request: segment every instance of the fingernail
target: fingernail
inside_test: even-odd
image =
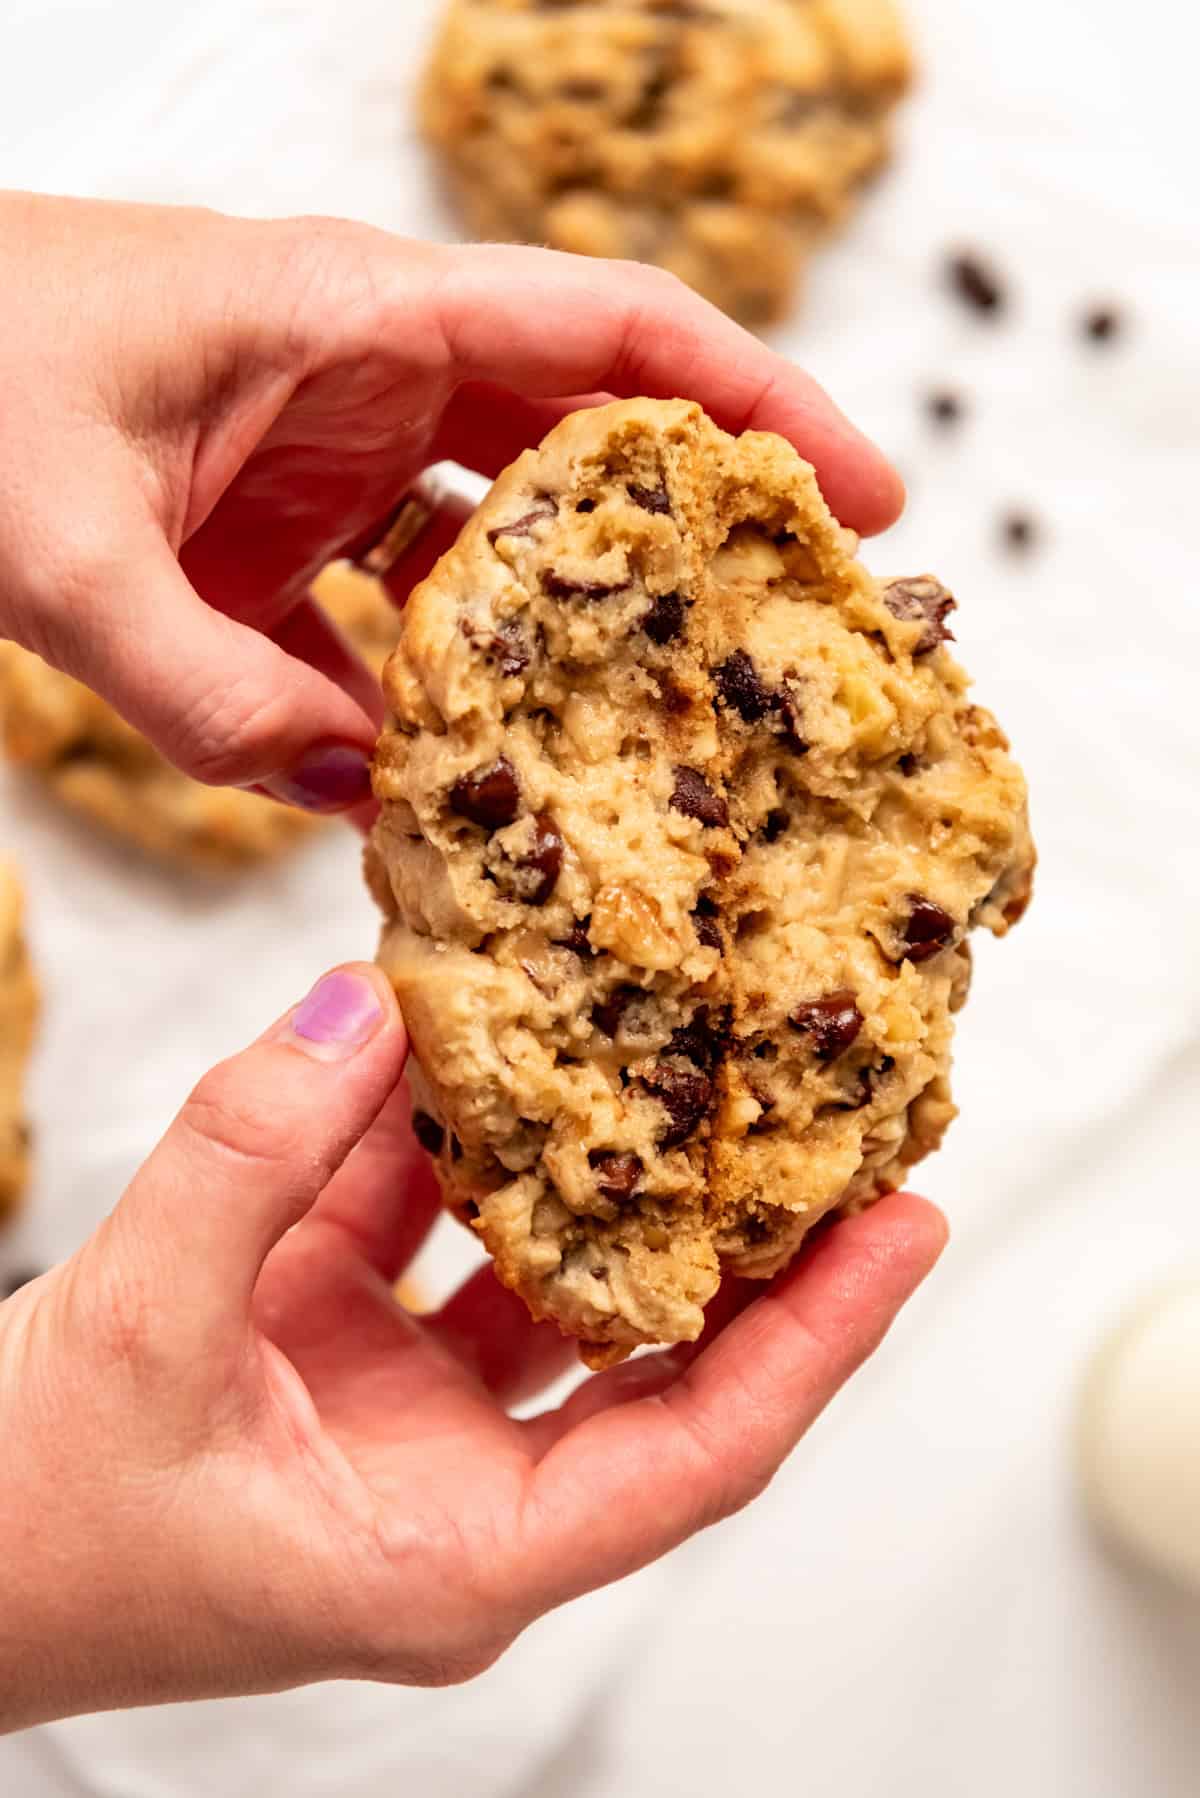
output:
[[[295,1010],[289,1022],[290,1031],[298,1047],[319,1059],[341,1059],[354,1053],[371,1039],[383,1021],[384,1009],[371,983],[360,975],[339,970],[323,977]]]
[[[312,813],[329,813],[345,810],[371,797],[370,762],[363,750],[348,746],[330,745],[311,751],[294,770],[262,783],[264,790],[278,800]]]

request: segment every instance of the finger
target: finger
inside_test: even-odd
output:
[[[377,727],[381,727],[386,711],[380,684],[337,627],[316,601],[306,600],[301,602],[271,634],[271,638],[284,653],[312,668],[345,692]]]
[[[179,1318],[180,1330],[228,1342],[232,1323],[246,1319],[261,1266],[275,1244],[305,1215],[370,1127],[399,1078],[406,1050],[404,1030],[390,985],[375,967],[356,963],[328,974],[254,1045],[203,1078],[119,1205],[111,1222],[122,1243],[112,1265],[152,1265],[155,1289]]]
[[[49,628],[51,659],[105,697],[174,764],[199,781],[215,785],[259,785],[278,798],[315,812],[339,811],[363,802],[370,794],[369,761],[377,735],[373,718],[332,679],[257,632],[207,607],[189,584],[167,544],[152,526],[141,524],[122,534],[120,556],[69,585]]]
[[[481,1268],[455,1292],[439,1311],[425,1318],[425,1328],[464,1363],[502,1404],[515,1405],[536,1395],[574,1363],[578,1347],[549,1322],[533,1322],[523,1301],[500,1284],[490,1264]]]
[[[489,245],[458,247],[448,255],[445,274],[435,296],[437,322],[459,379],[504,384],[534,399],[603,391],[623,396],[684,397],[699,401],[718,424],[735,433],[750,429],[779,432],[813,463],[830,507],[843,522],[866,533],[892,524],[903,506],[903,486],[882,452],[851,424],[814,380],[662,271],[635,264],[594,261],[531,248]]]
[[[537,447],[557,424],[572,412],[610,402],[613,394],[597,393],[561,399],[533,399],[488,382],[469,382],[458,388],[447,407],[436,443],[436,453],[494,480],[526,449]]]
[[[719,1335],[713,1346],[666,1388],[645,1397],[639,1363],[603,1376],[607,1407],[589,1416],[587,1400],[577,1407],[584,1420],[564,1434],[540,1464],[527,1512],[529,1564],[547,1570],[546,1603],[556,1603],[622,1576],[669,1551],[698,1530],[734,1512],[755,1497],[847,1378],[878,1345],[900,1308],[936,1262],[947,1238],[944,1218],[926,1202],[908,1195],[892,1195],[868,1213],[842,1222],[825,1234],[813,1251]],[[623,1385],[636,1396],[622,1403]]]
[[[392,1093],[373,1125],[326,1188],[297,1235],[311,1228],[332,1229],[340,1234],[351,1253],[392,1285],[419,1251],[441,1211],[441,1196],[432,1162],[413,1136],[411,1093],[403,1080]]]

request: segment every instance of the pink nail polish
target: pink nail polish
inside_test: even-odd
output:
[[[290,1021],[291,1031],[302,1045],[317,1050],[354,1050],[364,1045],[375,1033],[383,1019],[383,1008],[371,984],[360,975],[339,971],[323,977],[296,1009]]]
[[[263,783],[264,790],[275,799],[313,813],[326,813],[342,811],[369,799],[371,795],[370,767],[369,760],[362,750],[344,745],[330,745],[312,750],[294,770]]]

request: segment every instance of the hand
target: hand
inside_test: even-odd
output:
[[[400,1073],[406,1046],[393,996],[376,969],[340,969],[245,1053],[207,1076],[109,1218],[73,1258],[0,1305],[0,1668],[0,1729],[85,1710],[278,1689],[333,1676],[436,1685],[482,1671],[535,1618],[572,1597],[629,1573],[750,1500],[886,1328],[942,1250],[944,1222],[925,1202],[901,1195],[819,1234],[793,1269],[768,1289],[730,1286],[719,1297],[704,1344],[646,1357],[587,1380],[563,1407],[519,1424],[505,1410],[563,1368],[571,1347],[480,1271],[437,1314],[417,1322],[393,1301],[392,1287],[438,1211],[431,1168],[412,1143]]]
[[[407,242],[356,224],[314,219],[262,224],[180,209],[122,206],[0,194],[0,630],[92,685],[185,771],[208,783],[255,785],[315,810],[345,809],[365,799],[380,702],[377,690],[306,595],[316,569],[381,521],[427,464],[452,457],[492,477],[568,410],[604,394],[693,397],[727,428],[780,431],[815,464],[832,507],[847,524],[868,532],[892,522],[903,500],[897,476],[810,379],[658,270],[509,247],[452,248]]]

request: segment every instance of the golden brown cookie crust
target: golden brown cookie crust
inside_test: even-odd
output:
[[[478,1229],[506,1282],[604,1361],[644,1343],[695,1339],[723,1271],[766,1277],[784,1265],[819,1218],[892,1189],[937,1144],[954,1113],[948,1086],[952,1020],[969,986],[968,930],[979,925],[1003,935],[1027,902],[1033,868],[1023,780],[993,719],[968,701],[966,678],[946,648],[952,599],[932,577],[880,583],[854,559],[856,543],[830,516],[811,470],[782,439],[755,433],[733,440],[685,402],[634,401],[574,415],[502,477],[455,547],[412,598],[384,688],[395,718],[380,743],[374,779],[383,810],[368,857],[371,884],[387,915],[381,950],[413,1036],[418,1131],[436,1159],[448,1205]]]
[[[17,875],[11,866],[0,861],[0,1226],[16,1212],[26,1187],[30,1160],[30,1131],[25,1112],[24,1093],[26,1065],[32,1045],[38,1010],[38,995],[23,932],[23,898]]]
[[[95,693],[13,643],[0,643],[0,706],[5,754],[12,763],[32,771],[60,803],[157,860],[215,874],[278,858],[312,834],[321,821],[248,792],[205,786],[177,770]],[[313,594],[372,671],[379,675],[399,629],[396,608],[379,582],[345,562],[326,568],[314,585]]]
[[[911,78],[909,47],[893,0],[593,0],[548,6],[543,0],[451,0],[425,82],[422,119],[473,230],[483,238],[526,240],[578,253],[658,262],[743,322],[763,325],[785,311],[805,261],[821,238],[844,219],[862,183],[888,159],[892,111]]]

